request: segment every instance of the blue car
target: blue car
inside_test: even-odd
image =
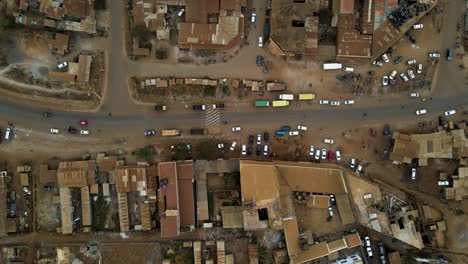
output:
[[[282,130],[277,130],[275,133],[276,135],[281,136],[285,135],[286,133],[286,131]]]

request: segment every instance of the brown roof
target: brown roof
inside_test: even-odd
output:
[[[340,3],[340,13],[343,14],[349,14],[353,13],[354,9],[354,0],[341,0]]]
[[[194,179],[193,161],[188,161],[184,162],[177,162],[177,177],[179,192],[179,201],[180,223],[181,226],[195,226],[195,216],[194,183],[193,185]]]
[[[64,34],[58,33],[57,33],[53,42],[52,49],[55,49],[57,53],[62,54],[62,55],[66,53],[64,52],[67,52],[68,48],[69,36]]]
[[[326,209],[329,207],[330,203],[330,197],[327,195],[313,195],[308,201],[307,205],[310,207]]]
[[[298,254],[294,256],[290,256],[290,263],[293,264],[298,263],[302,263],[317,259],[326,256],[330,254],[330,252],[328,248],[328,244],[325,242],[322,242],[311,245],[307,250],[298,252]]]
[[[220,10],[229,10],[240,11],[241,9],[241,0],[220,0]]]
[[[180,231],[179,226],[179,218],[177,215],[171,216],[166,216],[168,215],[161,217],[160,221],[161,223],[161,236],[164,237],[176,237],[178,236]]]
[[[42,164],[40,165],[39,182],[40,184],[44,184],[52,182],[56,182],[57,178],[57,171],[55,170],[49,170],[47,164]]]
[[[78,62],[78,66],[77,81],[86,82],[88,82],[90,77],[90,73],[92,58],[92,56],[88,55],[80,55],[79,58]]]
[[[185,21],[192,23],[208,23],[208,14],[219,13],[219,1],[205,0],[187,0],[185,7],[186,11],[185,12]]]
[[[337,41],[337,56],[344,58],[352,57],[361,58],[370,58],[372,54],[372,35],[365,35],[360,33],[356,28],[356,20],[353,14],[345,15],[347,14],[341,14],[338,18]]]
[[[341,238],[331,242],[328,242],[328,247],[330,252],[335,252],[345,248],[347,248],[346,241],[344,238]]]
[[[163,200],[165,197],[165,207],[163,210],[160,222],[161,222],[161,237],[173,237],[178,236],[180,223],[179,212],[178,190],[177,171],[177,167],[175,162],[163,162],[158,164],[159,172],[160,186],[160,190]]]
[[[346,243],[348,248],[352,248],[354,247],[361,246],[362,244],[361,237],[360,239],[359,233],[355,233],[345,236]]]
[[[84,186],[82,187],[81,188],[81,196],[82,216],[82,222],[83,226],[91,226],[91,216],[90,197],[89,188],[88,186]]]
[[[51,78],[63,80],[70,81],[75,81],[77,76],[75,74],[71,74],[67,72],[61,72],[51,71],[53,72],[49,72],[49,77]]]
[[[63,8],[64,8],[67,15],[83,18],[89,15],[91,7],[89,5],[90,0],[63,0]]]
[[[133,54],[136,56],[149,56],[150,54],[150,50],[147,48],[134,48],[133,50]]]
[[[400,253],[397,251],[395,252],[388,253],[389,264],[401,264],[403,263],[401,257]]]
[[[413,158],[417,157],[417,154],[419,146],[418,146],[417,142],[411,141],[411,139],[410,135],[401,134],[397,132],[393,133],[394,145],[393,150],[391,154],[390,159],[396,161],[408,163],[412,163],[411,162]]]
[[[76,167],[72,168],[59,168],[57,171],[57,178],[58,186],[61,187],[82,187],[87,185],[87,176],[88,172],[87,168],[83,168]]]
[[[336,194],[336,201],[341,221],[341,224],[344,225],[350,224],[355,222],[355,220],[352,209],[350,203],[349,198],[347,194]]]
[[[287,246],[288,256],[292,256],[301,251],[299,239],[299,229],[297,220],[295,217],[291,217],[287,219],[283,219],[284,231],[285,238]]]
[[[144,192],[147,190],[146,181],[146,173],[145,166],[124,166],[115,168],[114,174],[116,178],[116,184],[117,192],[123,193],[132,192]]]
[[[120,230],[121,232],[125,232],[129,231],[129,221],[128,206],[127,195],[128,194],[124,193],[117,192],[117,196],[118,206],[119,216]]]

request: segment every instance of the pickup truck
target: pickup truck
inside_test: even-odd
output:
[[[165,111],[167,110],[167,106],[165,105],[155,105],[154,108],[155,111]]]
[[[190,132],[190,134],[195,135],[203,135],[207,134],[207,130],[205,129],[191,129]]]
[[[206,105],[194,105],[193,104],[192,109],[198,111],[202,111],[206,110]]]

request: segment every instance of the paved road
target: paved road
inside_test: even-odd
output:
[[[151,108],[134,104],[129,97],[127,86],[127,77],[134,74],[146,75],[151,74],[181,76],[205,76],[208,72],[212,77],[230,76],[230,68],[235,67],[245,67],[245,77],[253,77],[262,75],[259,68],[252,63],[246,66],[241,63],[255,58],[255,54],[263,52],[256,45],[257,36],[262,33],[262,23],[264,16],[264,1],[254,1],[258,19],[256,28],[250,32],[249,40],[252,44],[243,48],[239,55],[227,63],[206,66],[176,65],[157,63],[136,64],[125,59],[123,45],[124,9],[120,1],[111,1],[111,20],[110,37],[108,43],[108,65],[109,69],[105,99],[99,113],[84,113],[56,112],[53,117],[45,121],[39,114],[46,109],[10,102],[4,98],[0,99],[0,118],[13,122],[21,126],[46,131],[52,126],[65,127],[72,121],[84,118],[90,120],[90,129],[113,130],[119,128],[122,134],[132,128],[140,130],[150,127],[159,129],[173,127],[202,127],[205,121],[204,115],[188,111],[184,113],[155,113]],[[346,109],[325,107],[318,109],[300,110],[288,109],[247,112],[240,110],[235,106],[230,106],[221,113],[221,120],[238,124],[253,124],[261,122],[265,126],[282,123],[287,123],[291,120],[309,122],[318,127],[340,127],[345,123],[362,125],[405,120],[414,122],[414,110],[421,108],[427,108],[430,114],[437,115],[446,110],[462,106],[468,103],[468,91],[466,87],[463,72],[459,71],[456,64],[441,60],[435,92],[434,99],[427,102],[405,98],[387,98],[382,102],[365,103],[366,108],[361,108],[359,104]],[[446,30],[442,31],[444,42],[443,47],[453,47],[455,43],[454,37],[456,28],[456,24],[463,11],[456,8],[464,1],[450,1],[447,7],[451,15],[447,17]],[[365,118],[362,113],[368,113]],[[107,115],[111,112],[112,116]]]

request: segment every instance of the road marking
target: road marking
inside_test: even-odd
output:
[[[220,132],[220,114],[219,110],[213,109],[209,109],[206,111],[206,115],[205,124],[207,131],[208,129],[209,134],[219,134]]]

